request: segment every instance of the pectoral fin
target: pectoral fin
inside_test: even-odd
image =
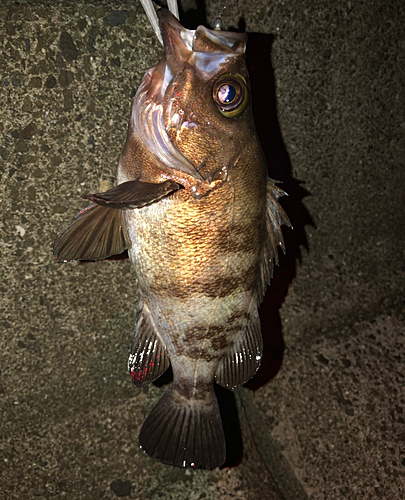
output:
[[[255,301],[248,316],[245,326],[236,337],[233,345],[222,359],[217,369],[215,376],[216,382],[225,388],[232,389],[243,384],[253,377],[260,366],[263,348],[263,344],[259,317]]]
[[[128,361],[128,367],[133,383],[138,387],[155,380],[166,371],[170,364],[169,358],[166,347],[159,335],[154,326],[147,307],[140,302],[138,307],[137,322],[135,333],[131,348],[131,352]]]
[[[60,262],[79,260],[85,260],[98,261],[114,255],[118,255],[130,248],[131,244],[125,225],[123,211],[111,210],[95,204],[91,204],[77,214],[73,223],[64,233],[58,237],[54,244],[53,252],[56,259]]]
[[[162,183],[149,183],[136,180],[132,180],[121,184],[103,193],[82,195],[83,198],[103,206],[114,209],[131,209],[140,208],[146,205],[153,203],[170,194],[180,189],[180,185],[170,179]]]
[[[54,242],[54,256],[60,262],[79,260],[89,260],[94,261],[103,260],[111,256],[118,255],[131,247],[131,243],[125,225],[123,210],[139,208],[157,201],[171,193],[181,188],[176,182],[169,180],[162,183],[149,183],[133,180],[121,184],[105,192],[97,194],[84,195],[83,197],[94,202],[77,214],[74,223]]]

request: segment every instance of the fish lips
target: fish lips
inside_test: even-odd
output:
[[[228,61],[233,57],[241,56],[245,53],[248,34],[217,30],[210,30],[203,26],[199,26],[196,30],[189,30],[183,27],[174,15],[168,9],[160,9],[157,13],[165,50],[166,62],[172,74],[179,74],[184,68],[185,63],[188,63],[210,76],[218,71],[219,65]]]

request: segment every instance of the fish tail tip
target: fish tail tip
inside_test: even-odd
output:
[[[189,467],[197,469],[213,469],[224,464],[226,456],[225,438],[218,406],[214,391],[212,391],[212,400],[208,405],[206,400],[202,401],[194,400],[181,401],[182,398],[176,397],[176,392],[172,387],[159,401],[145,421],[140,431],[139,442],[142,449],[149,455],[164,463],[177,467]]]

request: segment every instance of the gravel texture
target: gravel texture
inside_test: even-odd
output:
[[[3,0],[0,6],[0,205],[0,499],[15,500],[66,498],[78,500],[126,498],[139,499],[345,500],[349,498],[399,500],[405,498],[405,327],[404,304],[405,272],[405,102],[405,5],[401,0],[351,1],[316,0],[204,2],[182,1],[184,24],[191,29],[222,14],[225,27],[245,28],[250,34],[248,57],[258,131],[269,161],[270,175],[279,179],[290,196],[282,202],[295,228],[284,231],[287,249],[261,309],[266,357],[257,376],[234,396],[221,393],[230,453],[226,467],[209,472],[175,469],[156,462],[139,451],[138,435],[142,422],[165,389],[163,384],[134,389],[125,368],[133,332],[137,299],[136,276],[128,261],[57,265],[52,256],[52,242],[83,205],[80,193],[102,191],[113,185],[117,161],[125,140],[131,101],[146,69],[158,61],[162,51],[138,3],[121,0],[65,2]]]

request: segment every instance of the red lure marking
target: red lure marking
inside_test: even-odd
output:
[[[135,379],[139,381],[145,378],[146,378],[148,371],[154,367],[155,365],[155,363],[151,360],[148,365],[145,369],[137,372],[136,370],[131,370],[131,379],[133,380]],[[156,359],[158,359],[159,355],[158,356],[157,354]]]
[[[89,207],[86,207],[78,213],[81,215],[87,211],[88,209],[89,211]]]

